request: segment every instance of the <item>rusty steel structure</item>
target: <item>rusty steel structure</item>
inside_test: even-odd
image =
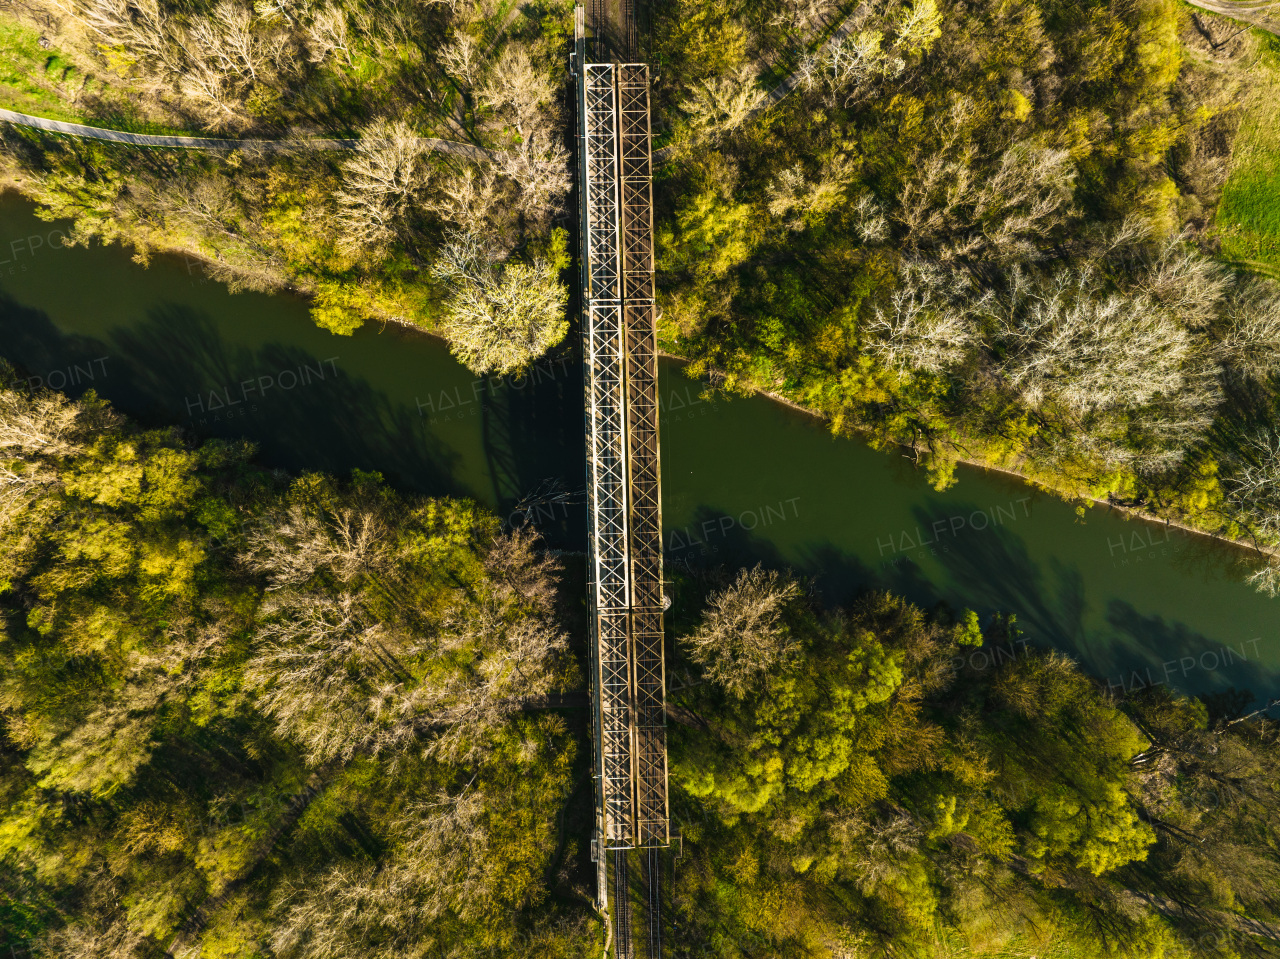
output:
[[[669,846],[663,639],[664,611],[658,405],[658,371],[655,321],[649,73],[645,63],[588,62],[584,9],[578,7],[574,70],[577,82],[582,321],[588,475],[591,656],[596,823],[593,847],[596,851],[600,906],[608,908],[610,870],[613,878],[615,941],[619,957],[632,955],[628,850],[650,849],[652,887],[647,954],[658,944],[656,848]]]

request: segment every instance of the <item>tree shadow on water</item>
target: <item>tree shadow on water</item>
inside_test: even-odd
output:
[[[940,540],[936,558],[946,572],[946,582],[937,585],[942,593],[954,593],[957,604],[985,613],[998,611],[1017,614],[1019,625],[1032,641],[1066,650],[1080,649],[1085,637],[1083,624],[1087,609],[1082,576],[1077,568],[1051,560],[1046,571],[1030,557],[1024,539],[1007,527],[991,525],[984,529],[967,528],[958,534]],[[913,513],[923,529],[950,528],[952,516],[983,513],[978,505],[944,508],[939,504],[916,508]]]
[[[1277,675],[1256,661],[1257,653],[1250,648],[1247,659],[1238,648],[1229,656],[1223,646],[1179,622],[1141,616],[1130,602],[1111,598],[1106,605],[1106,627],[1089,629],[1084,626],[1090,607],[1081,570],[1052,559],[1045,567],[1032,560],[1021,536],[1005,525],[981,530],[970,530],[946,541],[937,558],[947,574],[946,590],[954,594],[956,604],[969,606],[984,615],[996,611],[1014,613],[1031,643],[1058,649],[1080,661],[1088,672],[1114,688],[1123,689],[1160,682],[1188,692],[1217,691],[1232,687],[1249,687],[1256,693],[1276,690]],[[916,510],[921,526],[948,518],[939,507]],[[1197,658],[1195,669],[1178,667],[1168,676],[1162,664],[1177,659],[1180,663],[1191,656]]]
[[[101,339],[77,334],[64,334],[55,327],[43,311],[24,306],[0,291],[0,355],[17,366],[21,375],[29,378],[33,386],[51,385],[73,396],[79,396],[92,387],[103,395],[108,395],[112,366],[109,345]]]
[[[586,466],[581,359],[571,348],[562,348],[536,361],[527,371],[507,377],[491,377],[483,380],[482,435],[486,464],[499,514],[513,520],[518,503],[526,509],[517,519],[535,526],[551,545],[582,550],[587,536],[585,476]]]
[[[664,529],[664,556],[668,564],[694,571],[723,567],[735,568],[751,566],[761,563],[767,567],[779,569],[787,566],[776,546],[770,541],[751,532],[728,513],[701,505],[694,512],[693,520],[681,527]]]
[[[1119,648],[1113,667],[1116,682],[1126,688],[1165,683],[1200,695],[1222,692],[1231,689],[1246,689],[1260,700],[1280,695],[1280,672],[1260,661],[1266,636],[1233,643],[1216,641],[1178,622],[1169,622],[1159,615],[1143,616],[1131,603],[1113,599],[1107,606],[1107,622],[1127,643]],[[1125,652],[1135,646],[1145,653],[1139,657]]]
[[[257,349],[227,341],[208,314],[172,303],[152,309],[141,323],[113,330],[105,340],[61,332],[42,311],[24,307],[7,297],[0,299],[0,352],[36,376],[81,365],[97,357],[105,357],[99,376],[91,382],[82,380],[66,391],[76,396],[91,387],[122,411],[147,426],[179,425],[197,437],[244,437],[258,444],[260,463],[293,471],[316,470],[345,476],[352,468],[380,471],[394,486],[438,495],[475,495],[453,479],[459,457],[431,434],[414,409],[395,403],[363,379],[352,377],[330,360],[289,344],[269,343]]]
[[[394,486],[437,494],[471,494],[452,479],[458,456],[431,434],[414,409],[393,402],[366,380],[348,375],[334,360],[285,343],[269,343],[257,349],[227,342],[207,315],[171,304],[152,310],[142,324],[113,333],[115,348],[130,363],[137,387],[164,413],[164,422],[177,422],[199,435],[242,436],[259,443],[262,461],[297,471],[308,469],[343,474],[354,468],[380,471]]]

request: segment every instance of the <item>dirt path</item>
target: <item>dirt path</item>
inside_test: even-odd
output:
[[[352,150],[360,143],[359,139],[300,138],[294,139],[231,139],[137,134],[32,116],[0,108],[0,121],[54,133],[144,147],[192,149],[217,151],[242,150],[282,153],[315,150]],[[449,153],[477,160],[487,158],[488,152],[479,147],[455,141],[432,138],[419,138],[429,150]]]
[[[1209,12],[1232,18],[1244,22],[1280,37],[1280,3],[1275,0],[1187,0],[1191,5]]]

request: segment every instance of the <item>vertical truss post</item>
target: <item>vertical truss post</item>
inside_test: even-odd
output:
[[[597,707],[604,842],[610,847],[634,845],[635,831],[631,643],[628,615],[631,599],[631,572],[628,560],[628,488],[625,375],[625,341],[622,328],[622,284],[619,236],[619,204],[616,70],[612,64],[583,64],[581,76],[583,113],[584,289],[585,355],[588,415],[590,515],[593,590],[592,613],[597,659]]]
[[[665,680],[663,646],[663,585],[657,349],[655,324],[649,76],[646,64],[618,65],[620,204],[620,231],[626,361],[630,555],[632,590],[631,613],[635,715],[634,740],[637,846],[668,844],[667,779],[665,729]]]

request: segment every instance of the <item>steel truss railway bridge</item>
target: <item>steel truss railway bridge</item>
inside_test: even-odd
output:
[[[574,61],[577,101],[579,223],[588,478],[590,646],[596,819],[592,844],[597,864],[599,906],[609,914],[616,959],[661,957],[660,895],[663,848],[670,846],[666,757],[662,539],[652,221],[651,135],[648,67],[642,63],[611,62],[606,51],[604,3],[593,0],[590,22],[582,6],[577,8]],[[623,46],[633,58],[635,32],[629,3],[623,5]]]

